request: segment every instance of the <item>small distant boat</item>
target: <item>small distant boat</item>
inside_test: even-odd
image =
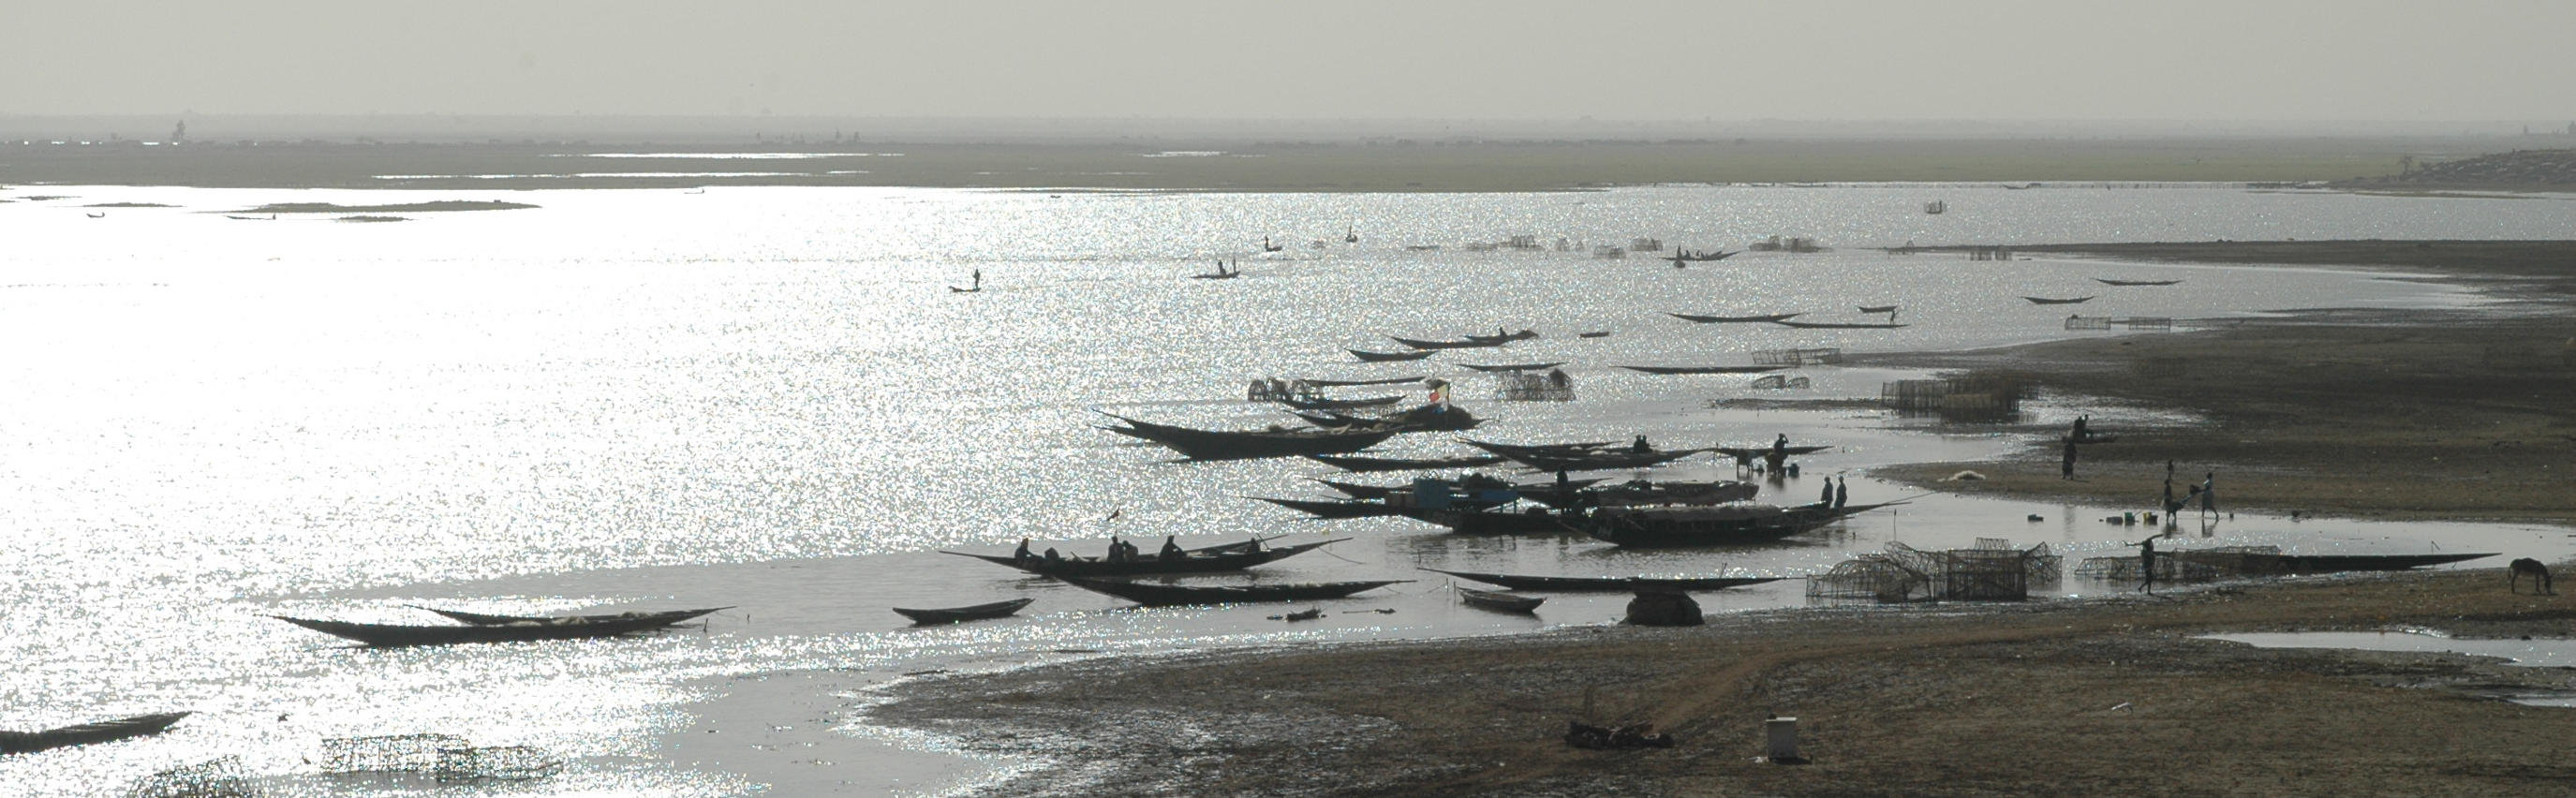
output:
[[[1937,200],[1924,205],[1925,214],[1938,215],[1946,212],[1946,202],[1941,200]]]
[[[1743,323],[1780,322],[1804,314],[1800,313],[1768,314],[1740,316],[1728,316],[1667,313],[1671,316],[1696,323]]]
[[[1241,276],[1240,271],[1230,271],[1221,265],[1218,271],[1210,273],[1203,273],[1191,275],[1192,279],[1231,279]]]
[[[1649,374],[1664,375],[1697,374],[1732,374],[1768,372],[1783,369],[1787,366],[1642,366],[1624,365],[1617,367]]]
[[[1351,227],[1347,233],[1343,241],[1346,243],[1356,243],[1360,240],[1355,231],[1355,227]]]
[[[1767,457],[1774,449],[1769,444],[1759,446],[1724,446],[1712,447],[1711,451],[1739,459],[1751,458],[1756,459]],[[1796,445],[1781,447],[1780,452],[1785,455],[1803,455],[1832,449],[1831,445]]]
[[[973,271],[970,286],[967,287],[948,286],[949,290],[956,293],[967,293],[980,292],[981,288],[980,269]]]
[[[276,214],[271,214],[267,216],[243,215],[239,215],[227,214],[225,218],[237,220],[275,220],[278,218]]]
[[[2077,304],[2089,301],[2096,296],[2088,296],[2073,298],[2052,298],[2029,296],[2021,297],[2034,304],[2047,305]]]
[[[1287,613],[1276,618],[1290,622],[1314,620],[1319,619],[1323,613],[1320,607],[1311,607],[1305,610]]]
[[[1284,244],[1273,244],[1267,235],[1263,240],[1262,247],[1264,252],[1279,252],[1284,250]]]
[[[1347,380],[1312,378],[1300,380],[1311,386],[1320,387],[1344,387],[1401,384],[1421,382],[1426,378],[1420,377],[1398,377],[1361,380]]]
[[[1894,314],[1898,309],[1899,305],[1882,305],[1878,306],[1859,306],[1858,309],[1861,313],[1868,314]]]
[[[1584,338],[1599,338],[1611,336],[1612,331],[1593,331],[1591,332],[1579,332],[1577,337]]]
[[[1781,320],[1772,323],[1795,328],[1808,329],[1893,329],[1911,326],[1905,323],[1885,322],[1808,322]]]
[[[1192,586],[1059,576],[1058,578],[1074,586],[1152,606],[1166,606],[1314,600],[1343,598],[1360,592],[1411,580],[1381,580],[1309,583],[1259,584],[1236,586]]]
[[[103,742],[158,734],[193,712],[183,712],[142,715],[29,732],[0,730],[0,754],[27,753],[55,748]]]
[[[1376,352],[1352,349],[1346,350],[1361,361],[1370,362],[1414,361],[1429,357],[1436,350],[1424,348],[1406,352]]]
[[[102,218],[107,214],[103,212],[86,213],[88,218]]]
[[[1523,613],[1532,613],[1546,600],[1542,597],[1526,596],[1462,587],[1455,588],[1463,603],[1480,608],[1504,612]]]
[[[892,608],[894,612],[911,619],[919,625],[950,623],[997,618],[1009,616],[1033,602],[1033,598],[1021,598],[1012,600],[952,608],[925,609]]]
[[[1545,362],[1543,363],[1508,364],[1458,364],[1466,368],[1484,372],[1514,372],[1550,369],[1563,365],[1563,362]]]
[[[2104,278],[2093,278],[2098,282],[2108,285],[2117,286],[2164,286],[2177,284],[2183,281],[2182,279],[2154,280],[2120,280]]]

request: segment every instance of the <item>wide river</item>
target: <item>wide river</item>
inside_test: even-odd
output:
[[[2391,197],[2202,186],[2153,188],[1837,185],[1672,187],[1533,194],[1169,194],[719,187],[698,191],[369,192],[50,186],[1,189],[0,501],[0,728],[29,729],[159,711],[197,712],[160,738],[0,758],[0,794],[83,795],[114,791],[153,771],[226,756],[276,790],[337,794],[417,789],[313,776],[322,739],[441,731],[484,745],[533,745],[569,760],[543,794],[723,795],[759,788],[756,776],[676,761],[655,741],[696,721],[714,676],[842,668],[852,689],[911,672],[1215,647],[1510,633],[1615,620],[1625,597],[1556,596],[1532,619],[1462,608],[1430,567],[1543,574],[1814,573],[1893,541],[1944,549],[1992,536],[2080,556],[2117,553],[2140,532],[2099,521],[2130,507],[2065,507],[1929,496],[1778,547],[1641,554],[1574,537],[1459,539],[1412,520],[1314,521],[1243,496],[1324,497],[1326,468],[1298,458],[1191,464],[1099,429],[1094,408],[1185,425],[1253,426],[1295,419],[1242,396],[1251,378],[1441,376],[1486,424],[1474,437],[1515,442],[1649,438],[1662,445],[1826,443],[1764,500],[1809,501],[1824,474],[1849,475],[1855,504],[1901,496],[1859,472],[1882,463],[1988,456],[2027,444],[2000,434],[1937,434],[1882,410],[1741,410],[1723,401],[1754,396],[1874,397],[1898,372],[1809,366],[1806,391],[1759,391],[1743,376],[1648,376],[1616,366],[1747,364],[1758,350],[1822,346],[1862,352],[1986,347],[2067,337],[2064,307],[2022,299],[2090,297],[2084,315],[2226,319],[2291,308],[2476,306],[2486,300],[2462,289],[2356,272],[1886,254],[1901,244],[2364,238],[2576,238],[2576,198]],[[1113,533],[1144,544],[1350,539],[1261,569],[1262,579],[1418,579],[1325,607],[1323,621],[1286,626],[1280,605],[1152,610],[938,551],[1006,552],[1020,538],[1096,555]],[[437,623],[413,604],[515,612],[729,606],[706,629],[628,640],[369,650],[263,616]],[[2302,521],[2241,515],[2182,545],[2272,544],[2299,551],[2500,551],[2559,558],[2576,545],[2529,526]],[[1495,402],[1495,379],[1457,364],[1562,360],[1580,398],[1565,403]],[[271,202],[376,204],[503,199],[536,208],[461,212],[368,211],[408,221],[369,223],[247,210]],[[1359,363],[1344,351],[1500,329],[1535,329],[1538,339],[1407,363]],[[1688,324],[1665,314],[1802,312],[1815,321],[1863,321],[1856,306],[1900,304],[1901,330]],[[1595,245],[1737,250],[1774,235],[1814,238],[1823,253],[1752,252],[1680,269],[1649,255],[1596,258]],[[1012,620],[914,630],[887,608],[955,606],[1017,597],[1037,600]],[[2171,412],[2040,399],[2029,412],[2042,423],[2091,412],[2097,427],[2190,422]],[[1801,604],[1800,581],[1698,596],[1713,611]],[[1452,436],[1425,433],[1381,446],[1400,453],[1456,453]],[[1221,258],[1240,265],[1239,280],[1190,280]],[[1732,465],[1699,457],[1674,472],[1732,476]],[[439,794],[518,794],[527,788],[485,783]],[[2098,279],[2182,280],[2163,287],[2108,286]],[[1536,250],[1481,246],[1529,235]],[[2057,595],[2119,588],[2068,582]]]

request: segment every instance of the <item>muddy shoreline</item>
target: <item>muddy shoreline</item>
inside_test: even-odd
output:
[[[2425,628],[2493,638],[2576,636],[2576,606],[2557,596],[2508,593],[2500,569],[2229,583],[2175,593],[2010,604],[1784,610],[1722,615],[1695,629],[1590,627],[1526,636],[1199,653],[1152,660],[1104,659],[985,675],[923,677],[888,686],[868,721],[952,736],[967,750],[1044,761],[986,794],[1489,795],[1716,794],[1938,795],[2347,793],[2564,794],[2576,780],[2557,741],[2576,730],[2576,712],[2506,703],[2497,696],[2576,691],[2576,671],[2515,667],[2468,656],[2253,648],[2194,636],[2214,632]],[[2571,336],[2569,242],[2501,242],[2470,266],[2409,242],[2317,242],[2256,257],[2222,242],[2150,256],[2071,247],[2115,257],[2187,257],[2235,263],[2307,263],[2283,252],[2515,287],[2518,305],[2467,312],[2312,312],[2162,335],[2072,340],[1982,352],[1883,356],[1869,363],[1959,370],[2012,369],[2063,395],[2195,411],[2208,424],[2126,431],[2120,443],[2087,447],[2077,480],[2059,480],[2054,452],[1994,461],[1886,466],[1873,474],[1943,489],[2122,506],[2151,505],[2169,458],[2190,477],[2215,471],[2227,507],[2388,517],[2568,521],[2576,457],[2576,373],[2554,347]],[[1568,722],[1652,722],[1680,739],[1671,750],[1609,753],[1571,749],[1558,739]],[[1763,717],[1800,716],[1805,766],[1758,765]],[[2184,371],[2142,380],[2140,363],[2179,360]],[[1969,468],[1991,475],[1970,484],[1937,480]]]

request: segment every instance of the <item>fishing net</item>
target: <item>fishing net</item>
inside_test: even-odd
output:
[[[553,775],[563,769],[563,760],[535,747],[525,746],[494,746],[469,748],[453,751],[444,751],[435,776],[443,783],[486,779],[513,780],[535,779]]]
[[[127,798],[253,798],[261,794],[244,779],[238,757],[227,756],[216,759],[157,772],[136,781],[126,792]]]
[[[1838,563],[1826,573],[1808,578],[1808,596],[1813,601],[1870,601],[1888,603],[1935,600],[2021,600],[2027,598],[2029,585],[2057,583],[2063,560],[2042,543],[2025,550],[2013,550],[2008,540],[1980,538],[1976,547],[1943,551],[1924,551],[1899,543],[1889,543],[1885,551]]]
[[[471,744],[463,738],[445,734],[413,734],[325,739],[318,762],[324,773],[411,772],[432,772],[438,769],[447,752],[471,750]]]
[[[462,737],[440,734],[405,735],[325,739],[320,764],[325,773],[370,773],[397,772],[430,774],[443,783],[489,779],[522,780],[547,777],[562,770],[563,760],[540,749],[526,746],[501,746],[475,747]]]

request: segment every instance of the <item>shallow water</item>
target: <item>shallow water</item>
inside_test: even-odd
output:
[[[1839,346],[1855,351],[1980,347],[2067,337],[2058,307],[2019,297],[2097,295],[2085,315],[2217,317],[2299,306],[2474,306],[2465,291],[2340,271],[1891,256],[1864,247],[1917,243],[2252,238],[2564,238],[2576,233],[2576,207],[2563,199],[2475,200],[2189,189],[2009,192],[1974,186],[1710,187],[1512,195],[1066,195],[867,189],[508,192],[535,210],[428,214],[395,225],[226,219],[221,212],[286,201],[356,204],[496,198],[488,193],[51,187],[68,199],[0,204],[12,251],[0,268],[0,332],[18,344],[0,369],[10,558],[1,563],[0,726],[30,728],[185,707],[200,712],[160,739],[0,760],[0,783],[21,794],[81,794],[172,765],[236,753],[254,773],[293,780],[322,736],[448,731],[484,744],[538,744],[576,759],[548,793],[725,794],[745,776],[663,759],[655,735],[690,726],[707,677],[838,666],[863,683],[910,671],[1205,646],[1507,633],[1612,619],[1625,597],[1554,596],[1533,620],[1460,607],[1431,567],[1534,573],[1811,573],[1891,541],[1942,549],[1996,536],[2083,556],[2138,534],[2098,520],[2117,511],[1931,496],[1780,547],[1643,554],[1570,538],[1455,539],[1410,521],[1315,522],[1238,495],[1325,496],[1302,459],[1189,464],[1092,428],[1095,407],[1173,423],[1255,425],[1292,419],[1239,399],[1248,378],[1445,375],[1494,441],[1651,438],[1667,446],[1794,440],[1832,443],[1764,498],[1807,501],[1821,477],[1893,462],[1980,457],[2020,445],[2009,437],[1911,432],[1882,412],[1713,409],[1710,400],[1757,396],[1744,377],[1648,377],[1615,365],[1740,364],[1767,347]],[[1117,601],[935,550],[1005,551],[1019,537],[1096,554],[1110,534],[1202,545],[1273,534],[1352,539],[1260,570],[1264,580],[1415,578],[1296,626],[1265,620],[1282,607],[1124,610]],[[261,617],[269,613],[419,623],[427,602],[508,611],[732,605],[708,629],[639,640],[371,651]],[[2275,544],[2294,551],[2478,550],[2561,557],[2573,548],[2558,530],[2512,526],[2244,519],[2221,523],[2205,542]],[[1643,257],[1600,261],[1583,246],[1657,235],[1669,246],[1730,249],[1769,234],[1819,237],[1830,253],[1750,253],[1681,270]],[[1454,364],[1567,360],[1582,399],[1564,404],[1485,402],[1494,382]],[[1540,330],[1542,339],[1410,364],[1355,364],[1343,348],[1394,349],[1384,336],[1443,338],[1500,328]],[[1684,323],[1663,313],[1805,312],[1820,320],[1860,319],[1856,305],[1901,303],[1905,330],[1840,331]],[[968,604],[1035,596],[1022,617],[959,627],[910,629],[886,607]],[[1808,367],[1813,396],[1872,396],[1899,371]],[[1700,596],[1712,611],[1799,604],[1803,587],[1792,581]],[[2038,419],[2090,410],[2103,428],[2169,421],[2153,411],[2042,406]],[[1567,238],[1573,252],[1462,249],[1513,234]],[[1187,280],[1220,256],[1242,262],[1237,281]],[[1417,434],[1385,448],[1420,453],[1454,449],[1444,436]],[[2105,287],[2096,278],[2184,278],[2171,288]],[[1858,478],[1853,501],[1894,499],[1897,489]],[[1681,473],[1734,474],[1730,466],[1696,459]],[[100,202],[167,202],[85,216]],[[984,292],[949,293],[980,270]]]

